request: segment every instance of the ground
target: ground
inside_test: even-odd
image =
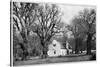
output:
[[[29,65],[36,64],[40,64],[53,63],[66,62],[71,62],[75,61],[73,62],[82,61],[89,61],[91,59],[92,55],[80,55],[76,56],[78,55],[74,55],[72,56],[68,56],[64,57],[66,56],[62,57],[51,57],[53,58],[49,57],[45,59],[35,59],[23,61],[17,61],[13,64],[16,66],[17,64],[18,66],[21,65]]]

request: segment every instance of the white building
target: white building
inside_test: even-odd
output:
[[[48,48],[48,52],[47,53],[49,57],[53,57],[62,56],[68,55],[67,54],[68,49],[64,49],[64,47],[59,41],[55,40],[53,40],[51,44],[49,44]],[[66,48],[69,48],[67,47],[69,46],[67,42]]]

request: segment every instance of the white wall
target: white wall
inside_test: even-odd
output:
[[[48,53],[47,51],[49,57],[61,56],[65,56],[67,52],[66,53],[66,49],[62,49],[63,46],[62,45],[59,41],[55,40],[51,41],[53,42],[48,46],[49,51],[48,49]],[[54,45],[55,45],[55,46],[54,47]]]

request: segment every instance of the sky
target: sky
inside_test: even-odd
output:
[[[62,20],[65,22],[63,23],[70,24],[71,20],[74,16],[78,15],[79,11],[83,10],[84,8],[88,8],[89,9],[94,8],[95,10],[95,6],[89,6],[77,5],[67,5],[63,4],[65,5],[61,4],[63,5],[57,5],[60,7],[62,14],[63,12]]]

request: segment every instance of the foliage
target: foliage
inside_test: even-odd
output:
[[[23,53],[22,53],[24,57],[25,58],[30,55],[30,56],[36,53],[38,53],[38,55],[42,55],[40,54],[44,55],[46,54],[48,42],[50,41],[51,37],[55,35],[57,33],[59,33],[62,26],[60,23],[61,23],[60,12],[58,8],[55,4],[49,4],[51,5],[46,4],[42,4],[30,3],[17,2],[13,2],[13,16],[12,14],[13,22],[13,26],[15,31],[13,32],[17,35],[16,36],[20,42],[16,42],[19,44],[16,44],[22,46],[25,48],[19,47],[22,49]],[[30,37],[30,35],[31,31],[33,34],[32,33]],[[17,41],[15,38],[14,41],[15,39],[14,44],[16,40]],[[15,44],[14,47],[16,47]],[[34,35],[35,34],[37,35]]]
[[[96,12],[95,9],[91,9],[89,10],[89,9],[84,9],[84,10],[79,12],[79,15],[74,17],[72,21],[72,26],[69,26],[69,28],[73,32],[74,38],[76,38],[76,42],[77,42],[76,44],[76,46],[78,46],[78,44],[77,44],[78,43],[77,40],[79,38],[81,37],[82,38],[82,36],[84,35],[83,39],[86,39],[87,40],[87,54],[90,54],[91,53],[91,41],[92,41],[92,38],[93,36],[96,33],[96,30],[95,30],[96,28],[95,26],[96,26]],[[84,38],[85,37],[85,38]],[[77,47],[76,47],[77,48]],[[77,50],[77,49],[76,50]]]
[[[36,50],[34,53],[35,55],[36,51],[37,51],[37,53],[41,53],[39,52],[40,50],[36,50],[37,48],[33,48],[36,47],[36,45],[35,46],[33,42],[29,42],[33,40],[34,41],[33,39],[29,39],[29,37],[30,35],[29,34],[31,30],[30,30],[30,26],[31,26],[35,19],[34,17],[36,16],[34,15],[33,11],[34,12],[35,9],[35,6],[37,6],[37,4],[34,3],[22,3],[22,2],[13,2],[13,15],[12,18],[13,18],[13,26],[14,28],[13,29],[14,31],[13,32],[14,32],[13,34],[15,35],[13,37],[14,39],[13,39],[14,41],[13,41],[13,46],[14,46],[14,57],[17,54],[17,55],[20,55],[20,53],[18,53],[19,52],[19,50],[22,50],[20,52],[22,51],[22,53],[21,54],[23,55],[21,57],[22,57],[22,59],[26,59],[28,55],[33,54],[32,51],[33,51],[33,49]],[[38,47],[38,45],[37,46],[38,48],[40,49],[40,47]],[[19,46],[19,48],[16,47]],[[33,34],[32,36],[34,36]],[[33,46],[31,47],[31,46]],[[19,57],[19,58],[21,58]],[[36,37],[35,37],[36,38]],[[17,59],[17,58],[16,58]]]

